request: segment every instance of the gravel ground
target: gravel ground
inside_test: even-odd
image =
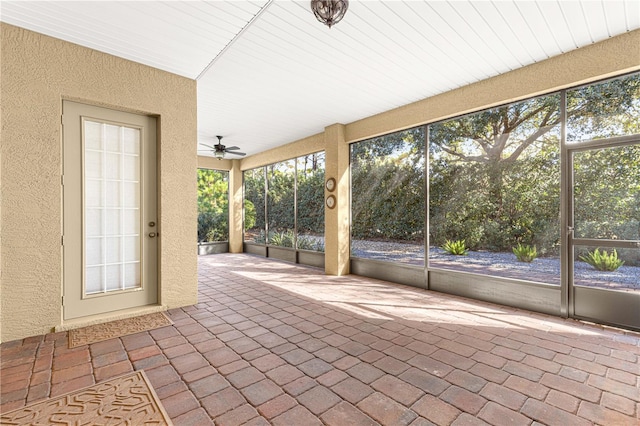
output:
[[[518,262],[512,253],[498,253],[478,251],[469,251],[468,256],[454,256],[437,247],[432,247],[430,251],[430,261],[433,266],[445,267],[449,266],[459,270],[467,267],[475,271],[482,270],[494,275],[515,277],[535,277],[539,281],[554,284],[560,284],[560,263],[558,258],[536,258],[532,263]],[[372,241],[355,240],[352,246],[352,256],[356,257],[389,261],[418,265],[424,265],[424,247],[419,245]],[[623,290],[640,290],[640,267],[624,266],[613,272],[606,272],[598,271],[585,262],[577,261],[575,265],[575,274],[576,284],[595,286],[602,286]]]

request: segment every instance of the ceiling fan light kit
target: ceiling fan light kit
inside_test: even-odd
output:
[[[349,4],[349,0],[311,0],[311,8],[318,21],[330,27],[341,21],[347,11]]]
[[[236,146],[227,147],[221,143],[223,136],[218,136],[218,143],[212,146],[208,145],[202,144],[213,151],[214,157],[220,160],[224,159],[226,153],[242,156],[246,156],[246,153],[236,151],[240,149],[240,148]]]

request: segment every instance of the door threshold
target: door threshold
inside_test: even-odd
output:
[[[102,323],[144,315],[168,310],[167,306],[161,305],[150,305],[139,307],[126,309],[77,318],[65,321],[61,324],[55,327],[55,333]]]

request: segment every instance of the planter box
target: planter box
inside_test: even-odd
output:
[[[356,275],[379,279],[402,284],[420,288],[426,288],[426,275],[424,267],[387,262],[372,259],[350,258],[350,273]]]
[[[228,242],[202,242],[198,244],[198,255],[205,255],[225,253],[229,253],[229,246]]]
[[[298,263],[301,264],[321,268],[325,267],[325,252],[317,252],[302,250],[298,250]]]
[[[325,264],[325,252],[316,252],[304,250],[295,250],[291,248],[271,246],[245,242],[243,246],[244,253],[262,256],[313,267],[324,268]]]
[[[266,246],[258,244],[250,243],[245,242],[243,248],[243,249],[245,253],[267,257],[267,251]]]
[[[284,248],[280,247],[268,246],[268,250],[267,253],[269,258],[273,258],[293,263],[296,263],[297,259],[296,252],[293,248]]]

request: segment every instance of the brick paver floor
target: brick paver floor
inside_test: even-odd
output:
[[[175,425],[345,425],[461,425],[465,424],[640,425],[640,335],[354,276],[328,277],[318,270],[247,255],[227,254],[199,258],[199,304],[168,311],[175,325],[73,349],[67,349],[67,333],[55,333],[1,344],[1,413],[47,397],[58,395],[135,370],[144,369]]]

